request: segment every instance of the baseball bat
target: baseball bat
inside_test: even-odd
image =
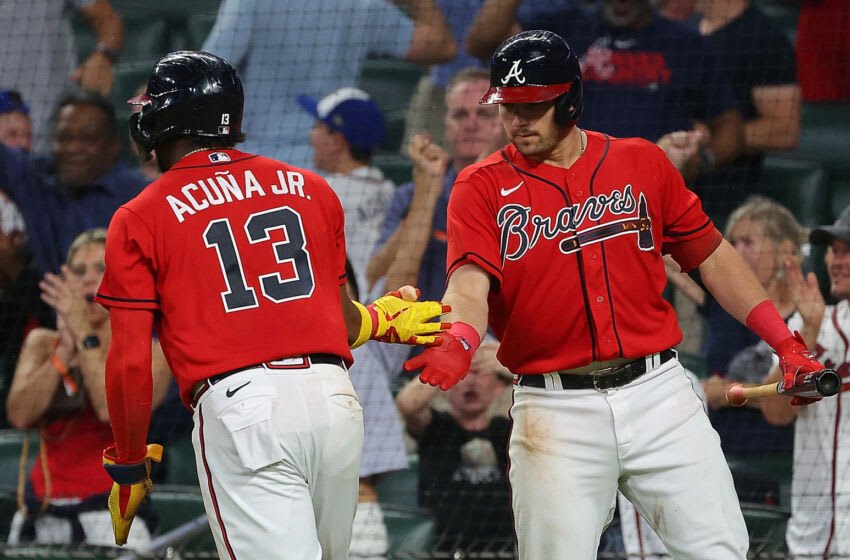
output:
[[[796,396],[808,398],[819,398],[833,396],[839,392],[842,382],[840,377],[833,369],[826,369],[816,372],[798,373],[796,378],[794,387],[786,390],[782,382],[768,384],[751,387],[744,387],[738,383],[730,386],[726,393],[727,402],[732,406],[737,407],[745,405],[750,398],[759,398],[779,394],[791,397]]]

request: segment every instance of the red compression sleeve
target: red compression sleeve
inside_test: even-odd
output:
[[[776,349],[780,343],[792,336],[786,324],[771,301],[764,300],[753,308],[748,315],[746,321],[746,326],[771,346],[771,348]]]
[[[111,307],[110,312],[112,336],[106,364],[106,387],[107,401],[115,444],[118,464],[131,464],[143,461],[147,453],[146,442],[152,407],[151,335],[153,327],[153,311]]]

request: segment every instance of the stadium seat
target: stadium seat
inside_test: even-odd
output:
[[[363,67],[360,80],[360,87],[368,93],[387,115],[399,112],[406,113],[407,107],[419,80],[424,72],[424,67],[411,63],[394,59],[367,59]]]
[[[750,538],[750,549],[748,558],[786,558],[785,553],[787,549],[785,538],[785,530],[789,514],[787,510],[770,506],[742,503],[741,505]]]
[[[832,170],[850,170],[850,160],[847,156],[847,148],[850,144],[850,103],[805,103],[803,107],[801,122],[802,127],[799,142],[794,154],[814,160],[822,162],[832,177]]]
[[[389,539],[389,551],[388,558],[423,558],[425,553],[432,549],[434,534],[434,520],[427,510],[382,503],[385,524],[387,528]]]
[[[679,352],[678,357],[679,362],[683,365],[683,367],[693,372],[699,379],[704,379],[708,377],[707,365],[705,356],[701,354],[696,354],[684,352]]]
[[[17,487],[19,464],[21,453],[24,432],[12,429],[0,431],[0,472],[6,473],[0,481],[0,492],[10,492],[14,493]],[[31,465],[38,453],[39,447],[39,437],[37,431],[33,431],[30,435],[29,464]]]
[[[213,26],[216,19],[216,12],[209,13],[200,13],[189,16],[186,21],[186,48],[193,49],[200,49]]]
[[[382,475],[378,478],[377,489],[381,502],[384,503],[414,508],[418,506],[418,455],[412,455],[408,457],[408,468],[405,470],[396,471]]]
[[[844,209],[850,206],[850,174],[846,177],[841,177],[836,179],[831,182],[832,190],[832,207],[836,215],[840,214]]]
[[[398,154],[377,154],[373,159],[373,165],[381,169],[384,174],[398,186],[412,180],[412,163],[405,157]]]
[[[197,488],[199,483],[198,480],[197,471],[191,438],[191,434],[185,434],[168,442],[165,446],[165,451],[167,463],[167,474],[164,482],[170,484],[191,486]]]
[[[167,489],[155,489],[151,496],[152,503],[157,514],[159,523],[157,534],[163,534],[195,520],[205,515],[203,503],[199,490]],[[215,546],[211,531],[207,526],[204,531],[175,547],[179,553],[188,551],[214,553]]]
[[[186,18],[194,14],[203,13],[216,13],[221,0],[111,0],[113,7],[123,16],[130,14],[138,17],[161,18]]]
[[[767,190],[768,195],[791,210],[802,224],[809,227],[831,222],[833,218],[833,213],[830,187],[823,165],[814,160],[783,156],[770,156],[765,159],[761,180]]]

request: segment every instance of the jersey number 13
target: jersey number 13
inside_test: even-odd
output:
[[[259,275],[259,281],[264,297],[275,303],[311,297],[314,287],[314,278],[300,214],[289,207],[282,207],[250,215],[244,224],[244,230],[251,245],[270,240],[269,231],[280,229],[284,230],[285,241],[271,243],[278,264],[291,263],[294,269],[294,277],[284,280],[279,272]],[[227,288],[221,295],[226,312],[231,312],[258,307],[258,301],[254,288],[248,286],[230,220],[224,217],[210,222],[203,234],[206,247],[215,248]]]

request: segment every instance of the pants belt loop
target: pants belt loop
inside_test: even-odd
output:
[[[560,375],[556,372],[554,373],[550,373],[544,374],[544,381],[546,390],[549,391],[555,390],[559,391],[563,390],[563,384],[562,386]]]

